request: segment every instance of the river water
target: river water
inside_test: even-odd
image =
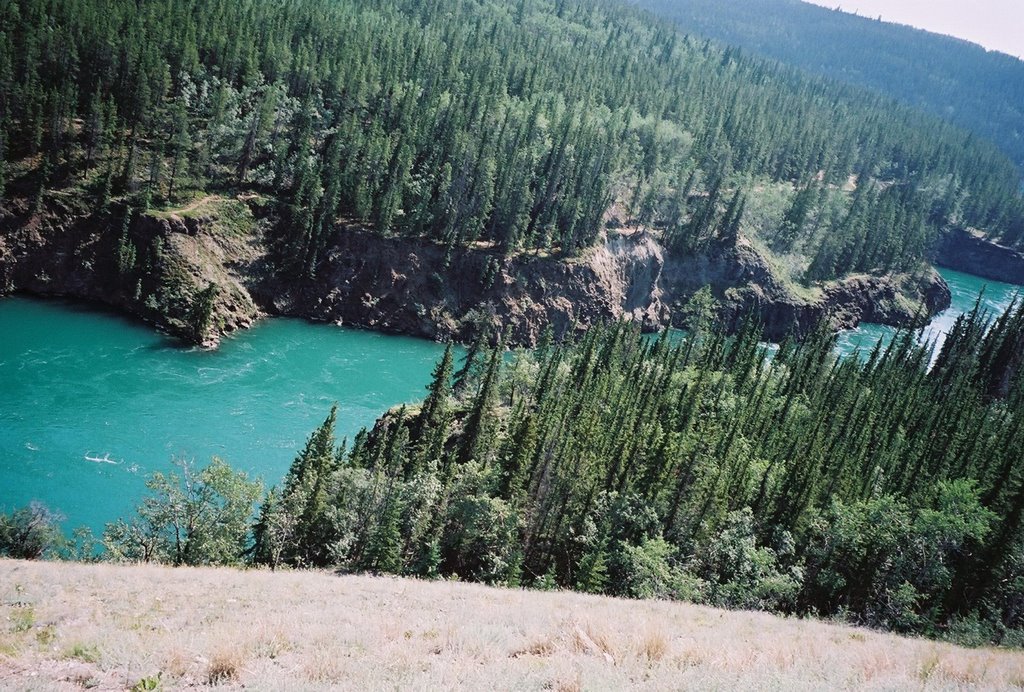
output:
[[[65,529],[86,525],[97,531],[117,517],[128,517],[145,490],[144,481],[148,472],[172,470],[172,457],[184,457],[204,466],[214,454],[270,484],[279,482],[309,434],[326,417],[333,402],[339,402],[338,436],[351,436],[393,405],[420,400],[444,346],[433,342],[288,319],[268,320],[224,342],[217,352],[187,349],[143,324],[81,304],[16,297],[0,300],[0,481],[0,506],[9,510],[37,499],[66,517]]]
[[[994,315],[1003,313],[1024,287],[987,280],[976,276],[940,267],[939,271],[951,289],[951,306],[935,317],[922,334],[923,340],[936,343],[936,353],[940,347],[946,335],[960,315],[972,310],[981,295],[981,308]],[[838,337],[837,346],[840,353],[847,354],[858,352],[865,358],[880,340],[890,341],[896,332],[895,328],[874,324],[862,324],[857,329],[841,332]]]
[[[9,510],[37,499],[65,516],[65,529],[85,525],[100,533],[105,523],[129,515],[145,491],[144,480],[149,472],[170,470],[172,457],[184,457],[204,466],[214,454],[272,485],[280,480],[308,435],[324,418],[333,402],[339,403],[338,433],[350,437],[392,406],[421,399],[444,346],[432,342],[287,319],[268,320],[223,342],[218,352],[185,349],[146,326],[111,313],[81,304],[16,297],[0,300],[0,496],[0,508]],[[931,324],[936,333],[949,328],[958,314],[970,310],[984,286],[984,305],[993,312],[1006,309],[1018,288],[942,269],[953,293],[953,305]],[[889,338],[894,330],[872,324],[839,335],[841,352],[869,351],[879,338]]]

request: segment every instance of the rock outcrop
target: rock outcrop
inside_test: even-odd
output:
[[[793,291],[780,284],[762,258],[751,249],[740,247],[737,252],[738,273],[733,286],[725,291],[725,302],[731,324],[735,324],[747,314],[756,314],[763,324],[765,339],[778,341],[789,335],[804,336],[823,319],[835,330],[854,328],[863,321],[900,327],[913,326],[916,320],[926,320],[949,307],[951,300],[950,288],[935,270],[929,268],[923,276],[900,275],[896,276],[859,274],[809,288],[803,296],[794,295]]]
[[[313,281],[288,287],[268,281],[259,288],[258,298],[274,312],[438,339],[469,339],[485,326],[506,330],[511,343],[533,345],[549,323],[557,334],[611,319],[634,319],[653,329],[668,322],[670,312],[661,299],[661,269],[664,264],[663,249],[649,237],[611,238],[574,259],[557,259],[525,253],[508,259],[487,248],[455,249],[446,258],[445,249],[433,243],[407,239],[388,239],[354,226],[340,230],[336,243]]]
[[[482,329],[506,330],[510,344],[533,345],[549,324],[557,334],[583,330],[606,320],[630,319],[651,330],[679,322],[684,302],[703,286],[710,286],[726,319],[734,323],[751,312],[763,321],[768,339],[804,334],[824,318],[836,328],[849,328],[864,320],[906,326],[920,313],[934,314],[949,305],[949,290],[935,272],[921,279],[860,276],[796,292],[779,281],[764,258],[747,242],[689,257],[670,256],[652,233],[609,231],[599,244],[570,259],[524,252],[508,258],[493,248],[478,246],[451,250],[424,240],[385,237],[354,224],[342,224],[314,279],[283,282],[270,271],[259,222],[239,200],[211,200],[204,205],[194,204],[187,211],[140,215],[126,227],[114,219],[67,210],[41,218],[13,214],[0,221],[0,288],[2,292],[23,291],[96,300],[131,313],[189,341],[214,346],[221,335],[248,326],[265,314],[289,315],[435,339],[469,340]],[[208,298],[208,322],[203,321],[203,306]],[[220,221],[230,209],[232,224]]]
[[[251,298],[250,288],[262,274],[264,253],[260,244],[250,235],[224,232],[213,218],[136,215],[125,228],[122,219],[70,209],[50,209],[44,218],[16,212],[0,220],[0,294],[21,291],[43,296],[61,296],[99,302],[136,316],[184,340],[211,347],[216,345],[223,334],[247,327],[264,314]],[[197,331],[197,301],[206,287],[215,286],[210,327]]]
[[[1015,284],[1024,284],[1024,253],[988,240],[979,232],[973,230],[959,228],[949,230],[937,246],[934,261],[938,265],[996,281]]]

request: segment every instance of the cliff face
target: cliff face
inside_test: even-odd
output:
[[[1024,253],[987,240],[982,235],[967,229],[952,229],[943,238],[936,250],[935,261],[939,265],[992,280],[1015,284],[1024,284]]]
[[[214,218],[136,216],[126,228],[119,220],[65,208],[49,210],[44,218],[16,212],[0,219],[0,294],[21,291],[44,296],[63,296],[99,302],[134,315],[188,341],[214,347],[222,334],[250,326],[262,313],[248,291],[259,275],[264,251],[250,235],[226,233]],[[197,304],[205,287],[215,286],[210,327],[197,330]]]
[[[898,326],[910,326],[918,314],[929,317],[949,307],[951,300],[949,288],[939,274],[931,269],[922,277],[857,275],[804,290],[802,296],[779,280],[766,260],[748,243],[741,239],[737,247],[705,256],[672,259],[665,273],[666,294],[677,297],[688,297],[705,285],[711,286],[721,305],[725,322],[734,328],[748,315],[756,315],[762,322],[766,340],[780,341],[789,335],[805,336],[823,319],[835,330],[853,328],[863,321]]]
[[[710,285],[725,317],[734,322],[749,312],[762,318],[769,339],[805,333],[823,318],[839,329],[866,320],[902,325],[909,323],[922,304],[930,315],[949,305],[949,292],[937,273],[918,281],[862,276],[823,286],[800,298],[775,279],[766,261],[749,245],[713,249],[701,256],[673,257],[647,232],[610,233],[598,245],[571,259],[527,254],[506,258],[491,248],[475,247],[446,251],[440,245],[407,238],[386,238],[355,225],[339,226],[334,244],[320,266],[315,279],[282,282],[269,269],[259,223],[241,201],[208,198],[176,213],[141,215],[125,227],[108,219],[73,212],[50,213],[44,221],[14,214],[0,221],[0,288],[4,292],[23,291],[96,300],[129,312],[189,341],[213,346],[222,334],[248,326],[264,314],[290,315],[430,338],[468,340],[486,326],[507,329],[511,344],[534,345],[547,324],[558,334],[585,329],[601,321],[630,318],[650,330],[678,322],[683,303],[701,287]],[[203,322],[204,299],[209,299],[208,322]]]
[[[337,242],[314,281],[291,287],[265,282],[260,288],[259,298],[275,312],[441,339],[469,339],[483,327],[507,328],[510,341],[519,344],[534,344],[548,323],[556,333],[587,328],[600,321],[624,318],[638,320],[651,329],[668,322],[669,312],[661,301],[660,273],[664,262],[662,248],[649,238],[615,238],[587,251],[582,257],[566,260],[528,255],[506,258],[487,249],[455,249],[446,261],[444,248],[435,244],[406,239],[383,239],[371,232],[350,226],[341,230]]]
[[[774,278],[764,259],[752,250],[740,247],[737,253],[738,276],[734,276],[734,286],[725,291],[728,314],[733,325],[746,314],[757,314],[763,323],[766,340],[779,341],[789,335],[804,336],[823,319],[835,330],[854,328],[863,321],[901,327],[912,326],[916,318],[928,318],[949,307],[951,300],[950,288],[936,271],[930,268],[924,276],[917,278],[907,275],[894,276],[855,275],[822,284],[805,297],[796,296]]]

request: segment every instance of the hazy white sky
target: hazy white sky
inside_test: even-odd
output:
[[[1017,57],[1024,57],[1024,0],[806,0],[815,4],[832,8],[839,7],[843,10],[872,18],[882,17],[886,21],[907,24],[933,32],[956,36]]]

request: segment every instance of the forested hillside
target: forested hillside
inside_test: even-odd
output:
[[[499,257],[527,251],[572,255],[594,242],[607,223],[652,226],[675,253],[698,254],[734,246],[741,235],[753,238],[761,252],[778,254],[794,280],[808,283],[858,272],[917,271],[941,230],[950,224],[978,227],[1012,245],[1024,237],[1017,171],[991,144],[877,96],[716,47],[611,0],[554,1],[304,0],[283,4],[260,0],[198,2],[194,0],[13,0],[0,8],[0,135],[4,233],[46,226],[47,213],[86,209],[92,224],[117,241],[110,252],[127,290],[141,293],[162,249],[126,233],[134,215],[184,207],[210,193],[237,198],[271,221],[265,238],[277,273],[300,281],[316,275],[324,254],[337,238],[339,218],[360,222],[387,236],[420,237],[446,245],[493,248]],[[146,300],[155,305],[170,302],[172,287],[160,286]],[[197,290],[192,299],[198,311],[209,301]]]
[[[961,318],[938,354],[908,333],[860,358],[836,359],[833,338],[823,331],[802,344],[786,343],[769,359],[752,323],[732,338],[698,318],[689,339],[648,338],[624,323],[590,331],[581,341],[509,354],[480,338],[459,364],[447,350],[420,405],[395,408],[349,443],[336,441],[334,410],[297,455],[284,479],[266,495],[249,531],[260,487],[218,460],[201,471],[183,463],[184,476],[155,474],[137,516],[109,524],[101,540],[105,559],[191,565],[246,564],[450,578],[546,589],[557,587],[630,597],[677,599],[725,607],[837,618],[868,626],[951,638],[963,643],[1024,645],[1024,459],[1024,306],[995,319],[976,313]],[[53,519],[39,507],[0,517],[0,554],[36,558],[54,549]],[[87,541],[71,554],[95,560],[95,547]]]
[[[273,274],[269,288],[312,302],[350,291],[359,310],[375,309],[380,284],[422,294],[468,283],[478,293],[523,276],[522,303],[538,295],[627,305],[630,317],[671,308],[625,294],[662,291],[659,271],[684,286],[731,254],[725,280],[812,294],[850,273],[847,291],[893,273],[912,284],[926,281],[925,257],[948,227],[970,227],[1010,245],[1024,243],[1024,211],[1017,168],[989,142],[887,98],[718,47],[612,0],[293,0],[14,0],[0,7],[1,291],[20,288],[6,268],[32,251],[54,256],[68,284],[109,271],[112,288],[155,310],[179,307],[188,337],[201,342],[225,292],[244,319],[246,271]],[[593,328],[579,343],[559,343],[550,329],[532,352],[505,356],[505,332],[481,333],[460,365],[447,352],[422,405],[392,411],[349,444],[336,444],[332,412],[249,523],[261,488],[219,460],[201,471],[182,465],[186,480],[157,473],[137,518],[111,524],[101,540],[110,559],[335,568],[693,600],[717,605],[829,616],[903,631],[1019,645],[1024,624],[1024,485],[1019,451],[1024,443],[1024,307],[993,320],[977,313],[960,321],[935,358],[909,334],[865,358],[837,361],[825,326],[766,360],[757,319],[718,325],[712,290],[688,284],[691,300],[672,303],[690,337],[647,340],[622,323]],[[25,557],[43,555],[52,542],[52,515],[30,507],[0,518],[0,552]],[[215,255],[220,273],[189,275],[186,259]],[[886,301],[866,301],[879,313],[903,300],[892,281]],[[556,284],[575,272],[583,291],[561,291]],[[772,297],[759,288],[749,295],[754,311]],[[620,281],[605,292],[590,289],[608,274]],[[418,320],[448,319],[417,303]]]
[[[910,332],[865,359],[835,359],[832,337],[821,334],[801,345],[785,344],[769,363],[752,325],[730,340],[713,333],[673,345],[667,337],[647,341],[625,326],[591,331],[579,345],[538,349],[508,362],[499,350],[472,349],[453,380],[450,356],[439,364],[426,401],[416,409],[395,409],[347,449],[334,447],[333,414],[311,438],[280,487],[265,501],[255,532],[254,559],[259,563],[325,566],[429,576],[450,575],[493,583],[553,585],[635,597],[671,597],[723,606],[842,617],[858,623],[904,631],[1020,644],[1024,613],[1024,475],[1020,451],[1024,443],[1024,309],[1018,306],[996,321],[976,313],[960,319],[930,368],[931,349],[916,344]]]
[[[682,31],[709,37],[750,52],[841,81],[879,90],[905,103],[958,124],[996,143],[1024,172],[1024,62],[1012,56],[991,52],[968,42],[870,18],[854,16],[855,5],[842,6],[846,11],[835,11],[796,0],[632,0],[636,3],[678,23]]]

